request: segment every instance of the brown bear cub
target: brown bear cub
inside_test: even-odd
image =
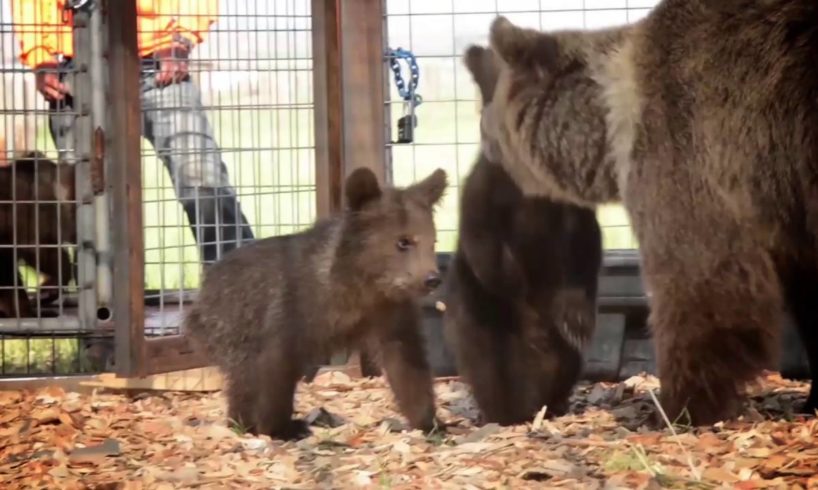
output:
[[[529,420],[545,405],[550,416],[567,412],[569,396],[581,372],[584,349],[595,327],[597,282],[602,258],[601,233],[594,211],[544,198],[526,197],[485,147],[464,183],[461,198],[458,243],[446,282],[446,337],[456,356],[459,373],[471,387],[485,423],[516,424]],[[465,62],[481,92],[483,105],[490,103],[498,71],[492,52],[473,45],[466,54]]]
[[[432,214],[447,185],[447,174],[440,168],[425,179],[405,188],[381,188],[371,170],[360,168],[350,174],[344,186],[348,209],[299,233],[262,239],[232,251],[206,271],[199,295],[184,322],[184,333],[225,373],[229,418],[250,432],[283,439],[299,438],[310,434],[305,422],[292,419],[294,391],[300,378],[336,350],[366,346],[369,352],[377,353],[399,408],[412,427],[429,432],[436,424],[432,374],[426,358],[420,324],[419,299],[441,284],[435,253],[436,230]]]
[[[44,276],[45,280],[40,288],[39,306],[45,306],[59,298],[61,289],[68,286],[72,278],[76,278],[77,272],[66,246],[73,246],[77,239],[77,227],[75,193],[75,170],[73,165],[59,164],[49,159],[42,152],[32,151],[22,154],[13,160],[10,165],[0,168],[0,317],[18,317],[53,316],[50,312],[36,311],[23,286],[22,277],[19,273],[17,260],[21,260]]]
[[[501,16],[490,27],[490,45],[503,63],[490,106],[483,111],[483,126],[491,147],[503,154],[502,164],[527,194],[548,196],[590,207],[603,202],[623,201],[640,246],[641,264],[646,289],[650,290],[650,322],[654,337],[661,385],[661,402],[671,420],[686,413],[694,425],[705,425],[739,414],[745,384],[776,363],[785,307],[790,310],[799,328],[810,362],[812,385],[805,409],[818,409],[818,110],[818,3],[814,0],[661,0],[647,16],[630,25],[596,30],[545,32],[517,27]]]

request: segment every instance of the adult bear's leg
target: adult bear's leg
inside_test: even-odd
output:
[[[654,335],[661,386],[661,403],[671,420],[689,421],[695,425],[706,425],[735,416],[739,408],[741,393],[746,383],[753,380],[762,370],[773,365],[777,353],[781,306],[780,283],[771,259],[765,250],[726,242],[720,244],[714,235],[740,237],[729,233],[716,233],[704,238],[692,247],[706,246],[701,254],[688,252],[674,253],[669,247],[685,246],[676,241],[649,241],[643,245],[643,266],[646,285],[652,293],[650,322]],[[690,419],[678,418],[686,412]]]
[[[801,263],[790,260],[780,270],[786,301],[793,319],[798,329],[801,340],[806,352],[809,363],[811,379],[811,386],[808,398],[802,410],[807,413],[813,414],[818,407],[818,308],[816,304],[818,300],[818,271],[813,261]]]

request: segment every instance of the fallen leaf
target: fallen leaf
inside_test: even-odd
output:
[[[15,407],[4,407],[2,413],[0,413],[0,424],[5,424],[15,420],[19,418],[21,414],[20,410]]]
[[[168,423],[161,421],[156,421],[152,420],[141,423],[139,427],[140,431],[146,436],[154,438],[162,438],[167,437],[173,434],[173,428]]]
[[[627,441],[633,444],[640,444],[646,446],[655,446],[661,443],[663,435],[659,433],[649,433],[645,434],[640,434],[632,435],[627,437]]]
[[[555,459],[539,463],[535,468],[525,470],[521,476],[522,479],[529,480],[544,481],[541,479],[537,479],[537,475],[545,475],[549,478],[557,477],[562,478],[570,476],[573,476],[578,473],[578,468],[572,463],[568,461],[560,459]]]
[[[58,401],[64,399],[66,396],[66,392],[60,385],[54,384],[45,387],[39,390],[34,400],[51,400]]]
[[[406,442],[402,441],[398,441],[392,444],[392,451],[393,451],[399,454],[406,455],[411,454],[411,448]]]
[[[89,447],[77,448],[69,454],[69,460],[74,463],[97,463],[105,459],[110,456],[118,456],[121,452],[119,441],[112,439],[106,439],[103,443]]]
[[[35,421],[40,425],[58,422],[60,421],[60,409],[53,407],[47,408],[34,410],[30,416],[31,419]]]
[[[380,425],[380,429],[382,433],[393,432],[402,432],[406,428],[405,424],[401,421],[395,418],[390,417],[383,420]]]
[[[478,429],[471,432],[457,441],[461,444],[464,443],[477,442],[487,437],[500,432],[501,428],[499,424],[494,423],[490,423],[483,426]]]
[[[307,424],[321,427],[334,428],[339,427],[345,424],[345,420],[341,417],[329,412],[323,406],[318,408],[314,409],[307,414],[304,419]]]
[[[745,451],[746,455],[755,458],[762,458],[762,459],[771,457],[772,452],[769,447],[755,447],[753,448],[749,448]]]
[[[648,390],[655,389],[653,376],[640,375],[625,383],[581,383],[574,392],[568,415],[538,421],[514,426],[479,425],[480,414],[468,385],[455,378],[434,380],[438,414],[445,426],[434,438],[406,427],[385,377],[354,378],[327,370],[316,385],[298,384],[295,400],[295,417],[338,415],[340,425],[299,441],[282,441],[263,436],[238,435],[227,426],[226,403],[222,392],[145,392],[135,397],[101,391],[89,395],[48,391],[0,393],[0,399],[16,400],[0,410],[0,488],[120,489],[223,488],[418,488],[467,489],[536,488],[657,490],[664,488],[815,489],[818,470],[818,421],[782,412],[805,400],[809,384],[775,377],[760,382],[750,403],[764,416],[763,420],[733,419],[707,429],[681,430],[675,437],[666,429],[650,430],[639,425],[655,410]],[[117,451],[92,450],[107,440],[119,441]],[[705,473],[704,483],[696,484],[694,475]]]
[[[19,434],[24,430],[28,423],[21,421],[10,425],[6,427],[0,427],[0,438],[7,438]]]
[[[256,451],[264,449],[269,445],[264,440],[257,438],[251,438],[247,439],[242,439],[241,442],[242,446],[247,450]]]
[[[372,477],[374,473],[366,471],[356,470],[354,478],[354,483],[359,486],[367,486],[372,484]]]
[[[58,418],[60,422],[66,425],[71,427],[75,427],[75,421],[69,413],[61,411],[59,414]]]
[[[48,474],[57,479],[64,479],[70,477],[71,475],[70,471],[66,467],[62,466],[58,466],[48,471]]]
[[[223,439],[233,439],[238,438],[238,434],[234,431],[224,425],[212,424],[213,425],[201,426],[199,428],[204,437],[219,441]]]
[[[586,399],[589,404],[597,405],[606,400],[611,396],[609,390],[600,385],[595,385],[591,391],[588,395]]]
[[[714,482],[727,482],[732,483],[740,481],[739,477],[731,472],[719,467],[712,467],[704,470],[702,477]]]
[[[537,431],[542,428],[545,417],[547,410],[547,406],[543,406],[536,414],[532,423],[532,430]]]
[[[19,403],[22,399],[22,393],[18,391],[10,391],[0,391],[0,406],[15,405]]]

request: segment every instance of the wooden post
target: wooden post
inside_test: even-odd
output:
[[[109,87],[108,95],[110,131],[107,143],[106,173],[110,176],[108,183],[112,206],[112,218],[111,222],[115,284],[114,291],[114,309],[116,360],[116,373],[122,376],[145,375],[144,307],[143,300],[144,278],[144,256],[141,179],[141,114],[139,78],[140,70],[137,42],[136,1],[120,2],[116,9],[106,9]]]
[[[341,11],[340,24],[342,56],[343,124],[344,151],[343,158],[345,176],[358,167],[369,167],[383,184],[386,180],[385,149],[385,73],[384,54],[385,46],[383,33],[384,13],[384,0],[341,0]]]
[[[357,167],[369,167],[383,185],[386,181],[385,142],[385,67],[383,57],[385,48],[383,23],[384,9],[383,0],[312,0],[312,23],[314,86],[317,207],[318,217],[323,218],[342,210],[344,178]],[[365,375],[378,375],[379,371],[365,351],[360,353],[361,369]]]
[[[384,53],[385,47],[383,30],[384,0],[341,0],[340,33],[341,31],[343,114],[343,162],[346,176],[357,167],[369,167],[383,185],[386,181],[385,140],[385,74]],[[360,369],[363,376],[380,376],[380,369],[366,350],[362,349],[359,354]]]
[[[343,153],[341,71],[341,43],[339,27],[340,0],[312,0],[313,73],[316,176],[317,218],[325,218],[339,211],[342,205],[342,189],[344,172],[343,163]]]
[[[386,138],[384,39],[383,30],[384,0],[312,0],[314,85],[317,206],[319,217],[325,217],[341,209],[343,180],[356,167],[370,167],[382,183],[386,180],[385,148]]]

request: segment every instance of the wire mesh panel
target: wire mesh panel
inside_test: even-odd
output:
[[[93,369],[84,335],[91,333],[85,306],[88,293],[93,294],[93,279],[84,275],[89,257],[77,246],[92,229],[93,221],[85,220],[85,227],[80,225],[89,208],[78,205],[88,186],[88,163],[81,157],[90,141],[90,116],[80,114],[79,105],[90,97],[89,73],[70,60],[74,43],[83,46],[84,63],[87,68],[90,54],[87,32],[75,38],[71,20],[57,4],[4,0],[0,5],[0,49],[3,57],[0,71],[2,75],[0,119],[0,318],[0,376],[71,374]]]
[[[394,76],[390,73],[387,106],[393,142],[386,146],[393,181],[398,185],[408,184],[439,166],[445,168],[457,183],[469,173],[477,155],[479,144],[479,93],[461,60],[466,47],[472,43],[487,44],[489,24],[497,14],[503,14],[513,22],[522,26],[548,30],[579,28],[599,28],[627,23],[641,18],[656,4],[657,0],[386,0],[387,47],[408,49],[416,58],[419,70],[418,92],[422,97],[422,102],[415,110],[417,123],[412,144],[396,143],[399,120],[408,112],[395,83]],[[623,208],[618,205],[599,207],[598,216],[603,232],[603,242],[606,249],[636,248],[636,244]],[[449,192],[436,216],[439,252],[453,252],[456,242],[459,192]],[[409,79],[406,64],[401,64],[403,79]]]
[[[188,10],[163,13],[183,26],[181,39],[171,39],[167,46],[147,47],[149,39],[162,39],[167,24],[150,20],[145,10],[150,2],[139,2],[139,36],[141,63],[143,221],[145,249],[146,332],[147,336],[176,334],[187,302],[194,298],[204,267],[222,257],[224,253],[250,240],[294,232],[312,224],[315,218],[315,172],[314,168],[311,24],[309,0],[203,0],[199,2],[177,2]],[[161,1],[155,0],[154,7],[159,12]]]

